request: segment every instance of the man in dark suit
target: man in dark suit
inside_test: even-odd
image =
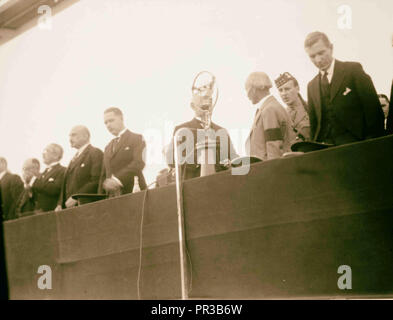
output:
[[[64,175],[66,168],[60,164],[63,154],[63,150],[61,146],[53,143],[46,147],[43,152],[43,160],[47,167],[41,175],[36,181],[33,188],[35,194],[36,202],[35,211],[50,211],[54,210],[59,199],[64,178]]]
[[[392,81],[390,98],[388,114],[386,124],[386,133],[389,134],[393,134],[393,81]]]
[[[24,189],[20,195],[16,205],[16,216],[21,217],[25,216],[29,214],[33,214],[35,209],[36,203],[36,193],[34,190],[35,184],[40,175],[40,164],[39,160],[34,158],[30,158],[25,161],[23,165],[22,174],[24,185]]]
[[[365,73],[361,65],[356,62],[342,62],[333,58],[333,46],[325,34],[320,32],[313,32],[306,37],[305,44],[305,49],[311,60],[319,70],[318,74],[308,85],[308,98],[311,133],[311,140],[339,145],[382,136],[384,132],[384,118],[377,94],[370,76]]]
[[[23,190],[23,183],[20,177],[7,171],[7,162],[5,158],[0,157],[0,181],[1,199],[0,199],[3,218],[4,221],[14,219],[17,217],[15,211],[16,207],[16,203],[19,197]]]
[[[84,126],[79,125],[74,127],[73,127],[70,133],[70,141],[71,147],[77,149],[77,152],[66,169],[63,183],[58,204],[55,210],[57,211],[63,208],[69,208],[77,205],[77,201],[70,196],[80,193],[96,194],[97,192],[101,170],[103,156],[103,152],[99,149],[94,147],[90,144],[90,131]]]
[[[139,181],[144,181],[142,171],[145,165],[144,156],[145,146],[145,142],[142,135],[134,133],[129,130],[125,127],[122,111],[118,108],[112,107],[104,111],[104,122],[109,132],[116,137],[106,146],[104,153],[104,162],[101,175],[100,186],[110,197],[133,192],[134,182],[135,177],[139,177]]]

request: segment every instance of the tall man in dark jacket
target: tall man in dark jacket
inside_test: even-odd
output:
[[[360,63],[354,62],[342,62],[333,58],[333,46],[325,34],[320,32],[313,32],[306,37],[305,44],[305,49],[311,60],[319,70],[318,74],[308,85],[308,99],[311,133],[311,139],[318,142],[324,142],[336,145],[340,145],[382,136],[384,132],[384,115],[377,94],[370,76],[365,73]]]
[[[72,195],[80,193],[94,194],[97,193],[102,163],[103,153],[100,149],[93,147],[90,143],[90,131],[84,126],[80,125],[73,127],[70,133],[70,141],[71,147],[77,149],[77,152],[69,164],[65,172],[62,188],[56,211],[60,210],[63,208],[69,208],[77,205],[77,200],[73,199]]]
[[[16,207],[16,203],[19,197],[23,190],[23,183],[20,177],[7,171],[7,162],[5,158],[0,157],[0,191],[1,195],[0,199],[0,203],[3,219],[4,221],[14,219],[16,218],[15,211]]]
[[[104,111],[104,122],[109,132],[116,137],[106,146],[104,153],[104,161],[100,183],[101,190],[105,190],[110,197],[133,192],[134,182],[135,177],[139,177],[139,181],[144,181],[142,171],[145,165],[144,156],[145,146],[145,142],[142,135],[134,133],[129,130],[125,127],[122,111],[118,108],[112,107]]]
[[[59,199],[64,179],[64,175],[66,168],[60,164],[63,154],[63,150],[61,146],[53,143],[46,147],[43,152],[43,161],[47,167],[34,184],[34,189],[36,200],[36,211],[50,211],[54,210]]]

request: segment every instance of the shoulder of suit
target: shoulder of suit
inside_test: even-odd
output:
[[[91,151],[91,152],[99,154],[97,153],[101,153],[100,154],[104,152],[102,150],[98,148],[93,146],[94,145],[90,145],[89,147]]]
[[[344,61],[346,62],[336,60],[336,65],[341,66],[344,68],[349,69],[363,69],[361,63],[354,61]]]

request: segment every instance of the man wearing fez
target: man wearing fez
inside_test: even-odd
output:
[[[312,32],[305,38],[305,50],[313,63],[319,70],[318,74],[308,83],[308,99],[311,133],[311,140],[319,142],[323,142],[336,145],[340,145],[382,136],[384,132],[384,118],[377,94],[370,76],[365,73],[360,63],[354,62],[342,62],[333,58],[333,46],[326,35],[320,32]]]
[[[87,127],[79,125],[72,128],[69,136],[71,147],[77,149],[76,153],[69,164],[65,172],[64,179],[56,211],[60,210],[63,208],[70,208],[77,205],[77,200],[73,199],[71,195],[84,193],[91,194],[96,194],[97,192],[102,165],[103,152],[90,144],[90,133]]]
[[[297,81],[289,72],[285,72],[278,77],[275,81],[276,86],[284,103],[288,106],[287,111],[289,115],[291,120],[291,124],[292,128],[296,135],[296,140],[302,141],[306,141],[310,139],[310,124],[308,115],[307,111],[308,107],[306,103],[301,96],[299,92],[299,85]]]
[[[60,145],[52,143],[45,148],[42,155],[44,164],[47,166],[41,175],[34,184],[34,190],[36,194],[36,211],[51,211],[55,209],[60,196],[64,179],[64,175],[66,168],[60,164],[63,154],[63,149]]]
[[[105,190],[109,197],[117,196],[134,192],[133,191],[135,177],[138,177],[141,190],[146,189],[146,184],[142,172],[145,165],[144,157],[145,147],[145,142],[142,135],[134,133],[127,129],[124,124],[124,120],[122,110],[112,107],[104,111],[104,122],[109,132],[116,137],[106,146],[104,153],[104,160],[101,174],[100,185],[100,191]]]
[[[267,74],[263,72],[253,72],[248,77],[246,81],[245,87],[248,97],[254,105],[258,105],[251,130],[246,143],[246,149],[248,154],[259,158],[262,160],[268,160],[281,157],[286,152],[290,152],[291,142],[295,141],[295,135],[292,129],[289,116],[285,109],[270,92],[272,85],[271,81]]]
[[[16,211],[16,203],[19,197],[23,190],[23,182],[19,176],[11,173],[7,170],[7,163],[6,158],[0,157],[0,190],[1,196],[0,198],[2,215],[4,221],[14,219],[16,218],[15,209]]]
[[[23,165],[22,174],[24,185],[24,189],[19,198],[16,205],[16,213],[17,217],[21,217],[28,213],[33,213],[35,209],[36,203],[36,199],[35,184],[40,175],[40,164],[39,160],[34,158],[30,158],[25,161]]]

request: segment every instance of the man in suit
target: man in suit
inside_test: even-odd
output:
[[[23,183],[21,179],[18,175],[12,174],[7,170],[7,163],[6,158],[0,157],[0,187],[1,197],[0,199],[3,218],[4,221],[14,219],[17,217],[15,211],[16,207],[16,203],[19,197],[23,190]]]
[[[296,138],[293,142],[304,141],[308,141],[310,138],[310,125],[308,113],[308,107],[306,103],[301,96],[298,82],[289,72],[285,72],[278,77],[275,81],[276,86],[280,94],[281,98],[287,106],[288,108],[286,109],[290,117],[291,121],[291,125],[294,132],[295,132]]]
[[[245,86],[246,91],[249,98],[254,105],[259,105],[255,115],[253,124],[248,138],[246,142],[246,148],[247,152],[250,156],[254,156],[263,160],[268,160],[281,157],[286,152],[290,152],[291,143],[295,138],[295,134],[291,126],[291,122],[288,114],[285,109],[270,92],[272,85],[271,81],[267,74],[263,72],[253,72],[248,77]]]
[[[63,149],[60,145],[52,143],[45,148],[43,152],[43,161],[47,167],[36,181],[33,190],[35,192],[36,204],[35,211],[50,211],[54,210],[59,199],[64,178],[64,175],[66,168],[59,164],[63,154]]]
[[[40,164],[39,160],[34,158],[30,158],[25,161],[23,165],[22,174],[24,185],[24,189],[19,198],[17,202],[16,209],[16,213],[17,217],[21,217],[27,215],[28,213],[33,214],[35,209],[36,203],[36,193],[34,190],[35,184],[40,175]]]
[[[72,147],[78,150],[69,164],[65,172],[61,191],[56,211],[66,208],[70,208],[77,205],[77,200],[73,199],[72,195],[80,193],[95,194],[97,193],[101,170],[102,165],[103,153],[100,149],[93,147],[90,143],[90,133],[87,127],[80,125],[73,127],[69,135],[71,147]]]
[[[386,133],[389,134],[393,134],[393,81],[392,81],[390,98],[388,115],[386,121]]]
[[[142,135],[134,133],[127,129],[124,124],[124,120],[122,111],[114,106],[104,111],[104,122],[109,132],[116,137],[106,146],[104,153],[104,161],[102,169],[100,184],[100,189],[104,191],[111,197],[134,192],[133,191],[135,177],[139,177],[139,181],[144,181],[142,171],[145,165],[144,156],[145,146],[145,142]]]
[[[308,101],[312,140],[336,145],[340,145],[382,136],[384,132],[384,118],[377,94],[370,76],[365,73],[360,63],[354,62],[342,62],[333,58],[333,46],[325,34],[320,32],[312,32],[305,39],[305,50],[314,64],[319,70],[318,74],[308,85]]]

